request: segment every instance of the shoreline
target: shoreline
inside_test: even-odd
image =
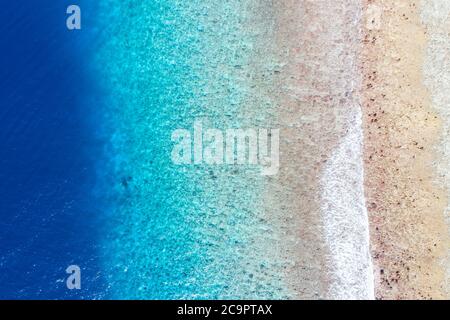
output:
[[[360,2],[335,1],[331,4],[326,1],[303,1],[301,6],[297,1],[282,1],[277,7],[278,27],[275,35],[278,58],[285,63],[278,83],[276,99],[281,107],[279,114],[282,137],[280,141],[281,157],[279,184],[280,193],[274,195],[275,201],[283,202],[287,213],[277,219],[283,226],[285,243],[291,248],[284,254],[291,255],[289,259],[294,261],[294,266],[287,270],[287,284],[295,293],[295,298],[348,299],[373,299],[373,275],[369,250],[369,235],[367,214],[364,204],[362,154],[362,135],[360,123],[359,78],[357,60],[360,49],[359,37],[361,10]]]

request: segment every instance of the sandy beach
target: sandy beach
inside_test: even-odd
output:
[[[444,216],[447,200],[445,185],[439,183],[436,163],[440,161],[435,149],[441,135],[442,121],[432,104],[430,93],[424,83],[423,67],[428,39],[427,30],[420,21],[420,1],[365,1],[365,12],[380,12],[368,18],[364,31],[364,49],[361,61],[361,68],[364,79],[362,91],[364,116],[364,139],[365,189],[370,218],[372,254],[375,268],[376,297],[380,299],[437,299],[446,297],[445,288],[446,277],[444,260],[449,247],[447,226]]]

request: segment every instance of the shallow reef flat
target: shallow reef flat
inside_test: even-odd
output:
[[[111,296],[127,298],[282,298],[291,296],[281,281],[283,264],[271,256],[273,239],[268,232],[271,228],[263,214],[264,177],[260,175],[259,169],[231,166],[175,166],[170,157],[172,145],[171,136],[173,130],[192,127],[196,119],[201,119],[205,128],[259,127],[270,128],[274,108],[269,98],[260,92],[261,70],[266,68],[263,62],[255,61],[254,57],[271,25],[258,14],[263,8],[255,1],[179,1],[158,1],[146,4],[129,1],[115,6],[106,18],[119,28],[111,30],[106,42],[98,57],[98,61],[106,61],[100,70],[108,81],[113,103],[106,110],[111,136],[111,163],[103,175],[117,177],[111,197],[117,201],[112,210],[110,226],[105,243],[105,267],[116,274],[111,280],[114,285],[121,284],[121,290],[112,290]]]

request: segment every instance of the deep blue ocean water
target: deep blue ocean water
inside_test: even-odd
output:
[[[92,120],[95,108],[82,102],[82,97],[88,96],[93,87],[87,68],[94,37],[83,30],[70,31],[65,27],[66,11],[69,1],[40,0],[36,1],[3,1],[0,16],[0,140],[1,147],[0,168],[0,298],[24,299],[33,298],[44,299],[67,298],[100,298],[105,291],[101,274],[98,265],[96,220],[102,208],[91,192],[95,187],[95,165],[101,151],[101,143],[93,135]],[[82,290],[67,290],[65,269],[72,264],[80,265],[82,272]],[[82,23],[88,23],[93,10],[84,10],[87,14]],[[86,9],[87,3],[77,1]]]

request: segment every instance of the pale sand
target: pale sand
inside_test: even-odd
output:
[[[441,133],[441,120],[432,105],[429,94],[423,80],[423,66],[427,40],[426,31],[420,20],[420,1],[373,0],[365,2],[366,9],[381,8],[381,21],[374,21],[365,28],[364,52],[362,63],[362,71],[364,75],[363,97],[364,111],[366,195],[370,216],[372,253],[375,266],[376,297],[382,299],[406,299],[410,298],[427,299],[446,298],[445,287],[446,275],[443,260],[449,247],[448,230],[443,216],[448,201],[443,187],[438,183],[437,168],[432,161],[439,161],[434,150]]]
[[[440,138],[440,142],[437,148],[437,159],[436,164],[439,170],[439,182],[447,187],[447,199],[450,199],[450,93],[450,1],[440,0],[430,0],[422,3],[421,10],[422,20],[427,29],[427,34],[428,40],[424,66],[425,83],[430,92],[432,100],[433,106],[439,114],[442,120],[442,130]],[[450,298],[450,245],[447,245],[447,257],[442,259],[443,266],[448,269],[445,283],[446,291],[446,296]],[[448,223],[450,216],[450,204],[447,200],[447,207],[445,215]],[[450,223],[448,225],[450,234]]]

